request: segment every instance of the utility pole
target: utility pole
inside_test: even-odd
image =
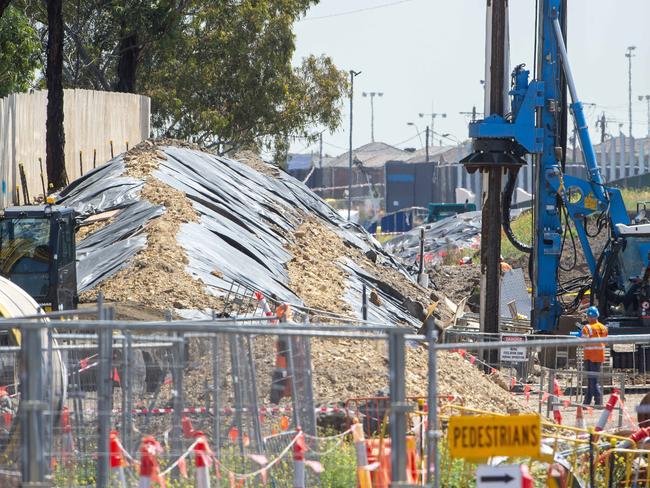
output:
[[[349,123],[350,121],[349,134],[349,168],[348,179],[349,177],[348,186],[348,198],[347,219],[350,220],[351,214],[352,190],[352,169],[353,157],[352,153],[353,147],[353,105],[354,83],[354,77],[362,73],[351,70],[349,71],[350,77],[350,97],[349,101],[350,109]]]
[[[484,197],[482,210],[481,259],[480,331],[493,334],[499,333],[500,277],[501,229],[502,222],[501,213],[502,167],[497,167],[484,174]],[[485,113],[505,116],[506,92],[506,80],[508,41],[507,37],[508,7],[507,0],[487,0],[487,11],[488,27],[487,31],[489,51],[486,61],[486,80],[490,81],[486,88],[486,100]],[[488,351],[484,359],[489,364],[496,364],[498,355],[496,351]]]
[[[322,171],[323,155],[323,135],[321,131],[319,134],[319,167]]]
[[[430,129],[428,125],[426,126],[425,139],[425,148],[426,162],[429,162],[429,137]]]
[[[374,131],[374,97],[377,96],[381,97],[383,96],[383,92],[362,92],[362,96],[365,97],[370,97],[371,113],[371,142],[375,142]]]
[[[603,112],[600,117],[596,124],[597,127],[600,127],[601,134],[600,138],[600,142],[603,143],[605,142],[606,134],[607,121],[605,113]]]
[[[632,57],[634,57],[633,52],[636,48],[636,46],[629,46],[625,55],[628,59],[628,85],[629,119],[629,136],[633,138],[632,125],[633,125],[632,118]]]
[[[319,134],[319,167],[318,176],[315,180],[315,184],[320,187],[324,186],[324,174],[322,165],[323,163],[323,134],[322,130]]]
[[[482,113],[478,113],[476,109],[476,106],[474,105],[471,112],[459,112],[460,115],[469,116],[471,117],[471,122],[476,122],[477,118],[477,115],[483,115]]]
[[[647,137],[649,137],[650,139],[650,94],[647,95],[638,97],[639,101],[643,101],[645,99],[647,103]]]

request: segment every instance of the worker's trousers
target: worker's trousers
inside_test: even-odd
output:
[[[584,405],[590,405],[593,397],[595,405],[602,405],[602,395],[601,386],[599,383],[599,379],[602,363],[585,360],[585,369],[587,376],[587,389],[584,400]]]

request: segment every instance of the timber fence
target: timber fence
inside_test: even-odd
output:
[[[75,89],[64,91],[64,120],[66,169],[69,182],[75,179],[150,136],[150,101],[148,97],[134,94]],[[47,91],[39,91],[27,93],[12,94],[0,100],[0,169],[1,179],[0,208],[23,203],[27,200],[34,201],[47,192],[48,184],[45,164],[46,158],[45,152]],[[25,178],[21,180],[21,167]]]

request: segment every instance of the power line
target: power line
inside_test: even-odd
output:
[[[423,132],[424,131],[418,131],[415,136],[413,136],[403,141],[397,143],[391,144],[392,146],[396,147],[400,145],[410,141],[416,138],[420,137]]]
[[[311,17],[306,17],[297,21],[299,22],[323,19],[344,16],[360,13],[398,5],[415,1],[416,0],[401,0],[392,2],[374,6],[331,14],[321,16]]]

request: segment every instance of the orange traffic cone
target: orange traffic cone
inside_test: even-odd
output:
[[[581,405],[578,405],[576,412],[576,420],[575,427],[577,428],[584,429],[585,427],[585,422],[583,408]]]

